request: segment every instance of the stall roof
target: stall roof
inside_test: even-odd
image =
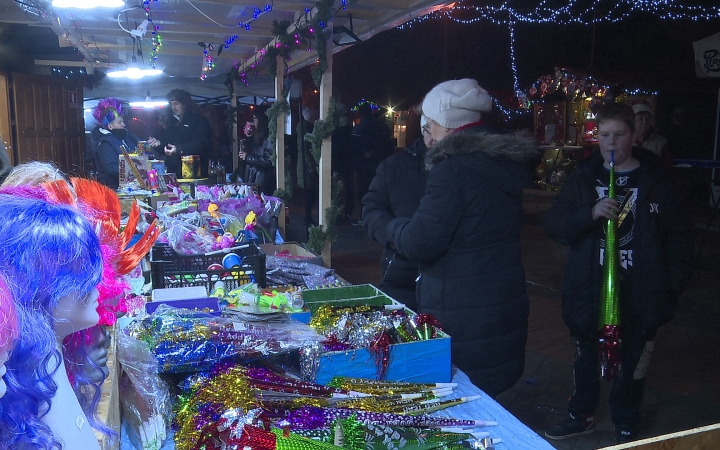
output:
[[[159,97],[176,87],[185,89],[195,95],[210,98],[228,96],[228,90],[224,83],[231,68],[253,58],[261,49],[273,44],[272,21],[296,23],[315,11],[316,3],[308,0],[268,0],[262,3],[253,3],[246,0],[139,0],[135,4],[127,0],[123,8],[61,9],[53,7],[49,0],[0,0],[0,23],[25,25],[33,29],[52,29],[58,37],[58,49],[47,49],[43,59],[35,59],[35,73],[50,73],[50,67],[84,67],[89,71],[127,67],[133,60],[148,67],[153,48],[152,35],[153,25],[157,26],[163,45],[156,51],[155,67],[164,71],[159,77],[123,81],[107,78],[103,79],[100,86],[85,92],[86,97],[118,96],[126,100],[144,99],[147,93]],[[333,25],[349,27],[363,41],[382,31],[399,25],[426,13],[453,4],[436,0],[360,0],[344,5],[338,0],[334,6]],[[253,76],[248,86],[238,82],[238,96],[274,96],[273,78],[266,76]],[[304,49],[293,52],[289,64],[291,72],[313,63],[317,55]],[[216,65],[204,81],[200,79],[204,63],[204,44],[214,44],[211,54]],[[142,34],[142,22],[148,17],[152,20],[146,33]],[[67,47],[76,47],[79,53],[68,59]],[[338,46],[333,51],[340,51],[348,46]]]

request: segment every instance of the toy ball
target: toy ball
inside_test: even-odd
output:
[[[232,253],[230,253],[224,257],[222,261],[222,264],[224,268],[229,269],[237,266],[241,266],[242,260],[239,255]]]

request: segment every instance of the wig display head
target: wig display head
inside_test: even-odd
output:
[[[117,118],[122,116],[122,100],[115,98],[105,98],[98,103],[92,110],[92,114],[98,124],[107,129],[108,124],[112,122]]]
[[[3,238],[0,242],[0,272],[4,273],[18,308],[41,311],[51,315],[61,299],[70,296],[85,298],[93,292],[100,281],[102,270],[102,259],[100,242],[90,222],[76,209],[63,205],[57,205],[37,200],[11,197],[7,195],[0,195],[0,202],[4,205],[0,210],[0,234]]]
[[[5,376],[8,391],[0,401],[0,442],[11,448],[50,448],[57,442],[48,426],[41,421],[39,414],[46,404],[51,404],[57,388],[51,378],[61,369],[62,357],[59,351],[59,341],[67,333],[94,325],[86,322],[99,318],[90,302],[97,297],[96,287],[100,281],[103,268],[100,242],[90,222],[76,209],[69,206],[53,204],[44,201],[0,194],[0,236],[0,272],[4,275],[15,304],[19,335],[6,366],[8,370]],[[70,306],[81,308],[84,304],[84,322],[78,322],[73,311],[64,310]],[[68,372],[82,370],[77,367],[68,367]]]
[[[19,334],[18,327],[17,318],[13,299],[3,278],[0,275],[0,398],[3,397],[6,391],[6,385],[4,380],[4,376],[6,372],[5,364],[8,360]]]
[[[41,183],[59,180],[65,180],[65,176],[54,164],[50,162],[31,161],[20,164],[13,168],[0,187],[5,188],[5,187],[32,186],[37,185]]]

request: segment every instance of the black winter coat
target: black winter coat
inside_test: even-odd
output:
[[[274,151],[272,142],[268,139],[264,139],[258,146],[247,150],[247,155],[245,161],[246,167],[243,181],[247,183],[253,183],[259,185],[261,191],[266,195],[272,195],[276,188],[275,175],[275,168],[273,164],[273,155]]]
[[[124,145],[129,153],[133,153],[136,149],[139,138],[128,130],[126,138],[122,140],[114,135],[109,131],[97,125],[90,134],[95,143],[94,158],[98,181],[108,187],[114,189],[118,189],[119,185],[119,156],[123,154],[120,149],[120,145]]]
[[[213,151],[212,134],[211,126],[205,117],[187,109],[184,114],[182,122],[173,120],[171,125],[161,133],[161,145],[153,150],[159,159],[165,160],[167,173],[175,173],[177,177],[181,179],[181,156],[200,155],[200,161],[201,177],[207,177],[208,162]],[[167,144],[174,144],[178,150],[173,154],[168,156],[164,154],[164,149]]]
[[[424,194],[427,176],[424,161],[426,150],[422,137],[413,142],[412,146],[385,159],[379,166],[369,188],[368,192],[362,199],[362,214],[363,222],[370,236],[381,244],[384,248],[381,258],[382,279],[380,289],[413,310],[417,310],[416,293],[416,280],[419,274],[418,261],[409,259],[397,252],[394,247],[393,237],[387,234],[387,224],[396,217],[411,218],[417,209]]]
[[[647,150],[634,147],[631,153],[640,163],[633,236],[634,242],[633,268],[631,275],[630,293],[620,297],[620,317],[625,327],[632,327],[641,332],[649,332],[670,320],[675,314],[678,297],[688,276],[692,249],[693,225],[681,208],[680,202],[676,199],[677,191],[673,186],[661,159]],[[600,240],[604,238],[605,219],[592,220],[591,210],[598,200],[596,178],[607,179],[607,170],[603,166],[602,156],[597,151],[590,159],[575,169],[561,187],[554,204],[544,217],[545,228],[550,236],[559,243],[570,246],[563,282],[562,308],[564,320],[573,335],[594,338],[597,331],[601,289],[602,269],[600,263]],[[624,279],[621,283],[621,293],[628,292],[623,287]]]
[[[412,219],[398,218],[388,223],[388,233],[392,236],[398,251],[408,257],[421,261],[421,275],[418,287],[418,303],[420,312],[434,314],[452,339],[452,359],[454,364],[467,373],[474,383],[493,397],[512,386],[523,374],[529,306],[520,254],[519,236],[522,217],[522,189],[529,185],[529,169],[525,167],[527,161],[537,157],[535,143],[529,138],[485,133],[481,126],[455,131],[427,151],[426,162],[430,168],[425,195]]]

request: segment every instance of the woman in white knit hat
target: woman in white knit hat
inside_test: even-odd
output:
[[[422,109],[427,118],[434,143],[424,158],[429,171],[425,194],[412,219],[396,218],[387,227],[398,252],[411,259],[422,261],[417,291],[418,308],[420,312],[433,314],[452,337],[452,362],[469,375],[474,383],[493,397],[511,387],[522,376],[527,329],[528,301],[520,255],[519,235],[522,215],[522,189],[530,183],[528,162],[538,155],[533,139],[500,133],[482,123],[482,114],[491,111],[492,99],[473,79],[447,81],[436,86],[425,97]]]

